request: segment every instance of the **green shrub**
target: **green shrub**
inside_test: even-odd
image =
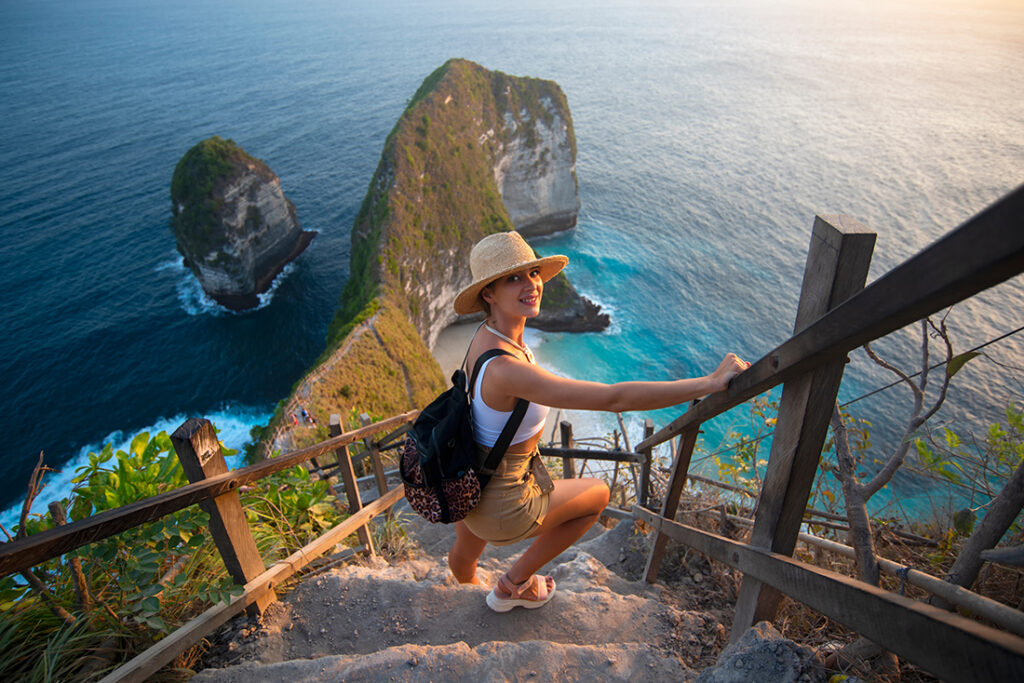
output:
[[[50,602],[29,587],[21,577],[9,576],[0,579],[0,646],[0,680],[74,680],[88,660],[82,657],[111,639],[120,643],[126,660],[213,604],[226,601],[242,590],[227,573],[219,553],[209,537],[209,516],[195,505],[33,567],[33,572],[45,585]],[[76,472],[74,491],[62,503],[72,522],[169,491],[188,483],[166,432],[151,437],[146,432],[133,437],[127,452],[114,450],[108,443]],[[259,481],[241,492],[242,504],[261,555],[267,565],[290,554],[342,520],[326,481],[311,481],[308,471],[299,465]],[[91,605],[86,608],[77,595],[70,561],[80,560]],[[26,520],[26,533],[37,533],[53,526],[52,518],[36,515]],[[66,624],[55,615],[50,603],[73,615],[74,624]]]

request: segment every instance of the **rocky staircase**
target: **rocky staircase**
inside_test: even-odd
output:
[[[409,514],[402,518],[416,547],[414,558],[390,564],[379,558],[357,561],[307,579],[268,610],[260,625],[248,626],[242,621],[215,646],[218,661],[192,678],[197,683],[253,683],[257,681],[526,681],[691,681],[725,644],[726,630],[708,613],[678,609],[665,599],[663,587],[636,580],[645,557],[646,537],[636,534],[628,519],[605,533],[599,525],[544,569],[557,581],[557,595],[544,608],[497,614],[485,607],[486,588],[454,583],[444,559],[454,533],[453,527],[428,524]],[[504,548],[487,547],[477,575],[491,586],[526,543]],[[800,648],[790,643],[771,663],[790,670],[768,680],[799,680],[806,665],[797,661]]]

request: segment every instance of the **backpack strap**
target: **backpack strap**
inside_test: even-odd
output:
[[[483,463],[477,467],[478,475],[481,481],[483,487],[494,473],[522,422],[530,402],[520,398],[517,402],[500,435]],[[477,375],[486,361],[502,355],[514,356],[508,351],[501,349],[491,349],[481,354],[474,365],[469,388],[471,396],[475,388]]]
[[[468,391],[471,397],[474,394],[476,379],[485,362],[493,358],[503,355],[507,355],[512,356],[512,354],[502,349],[490,349],[481,354],[478,358],[474,366],[469,382]]]
[[[482,321],[475,331],[471,338],[470,342],[467,346],[467,350],[465,354],[462,362],[458,368],[465,371],[469,353],[472,346],[472,341],[481,328],[486,324],[486,319]]]
[[[482,466],[478,468],[478,473],[484,475],[488,481],[494,473],[509,446],[512,439],[523,420],[530,403],[524,399],[519,398],[516,405],[496,443],[491,449]],[[487,483],[482,480],[482,484]]]

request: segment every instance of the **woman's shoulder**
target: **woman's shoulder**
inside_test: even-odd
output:
[[[494,350],[504,351],[506,355],[498,356],[492,360],[499,363],[503,360],[519,360],[516,350],[512,348],[506,343],[498,339],[494,339],[492,335],[480,335],[478,332],[471,341],[467,354],[466,365],[466,373],[471,374],[479,358],[489,351]]]

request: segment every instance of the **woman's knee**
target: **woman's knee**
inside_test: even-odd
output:
[[[599,479],[571,479],[557,481],[555,491],[551,494],[549,515],[556,517],[561,521],[566,521],[583,517],[597,516],[607,506],[610,494],[607,484]]]
[[[451,553],[461,556],[467,556],[475,559],[480,556],[486,545],[486,541],[475,535],[467,526],[463,520],[456,523],[456,538],[451,549]]]
[[[608,505],[610,498],[610,490],[606,482],[600,479],[593,478],[580,481],[586,481],[589,485],[586,492],[590,508],[593,513],[597,514],[604,510]]]

